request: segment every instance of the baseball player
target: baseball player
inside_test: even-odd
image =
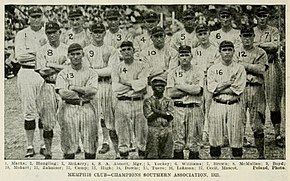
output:
[[[212,158],[219,158],[221,154],[221,146],[224,145],[224,132],[227,132],[229,141],[229,145],[232,149],[232,156],[235,158],[241,158],[243,154],[243,135],[244,131],[243,126],[244,114],[242,106],[241,97],[246,85],[246,73],[245,68],[241,65],[233,61],[233,56],[235,51],[233,42],[228,41],[221,42],[219,47],[219,51],[221,55],[222,61],[218,63],[213,65],[208,69],[207,76],[207,87],[209,92],[213,94],[213,96],[208,115],[209,127],[210,154]]]
[[[268,56],[268,63],[269,67],[266,72],[265,76],[265,80],[266,98],[270,111],[271,120],[274,127],[276,143],[277,147],[283,147],[285,146],[282,140],[280,131],[281,123],[281,104],[282,92],[281,76],[282,70],[279,64],[277,53],[279,42],[278,44],[279,38],[279,30],[276,28],[268,25],[267,23],[269,15],[269,10],[266,6],[262,6],[257,9],[256,13],[256,17],[258,25],[254,29],[255,35],[254,44],[259,47],[265,50]]]
[[[199,143],[202,135],[202,131],[204,119],[203,111],[201,107],[202,103],[202,95],[204,83],[204,78],[203,71],[197,66],[193,67],[191,63],[192,59],[191,47],[184,45],[179,47],[179,57],[180,65],[176,68],[169,72],[168,77],[168,83],[167,87],[168,91],[168,95],[173,99],[174,103],[174,118],[173,123],[174,155],[174,159],[184,159],[183,149],[189,149],[189,159],[199,159]]]
[[[171,121],[173,120],[173,101],[168,98],[163,96],[165,89],[166,83],[166,79],[160,76],[152,77],[151,83],[153,91],[154,92],[152,96],[144,100],[143,107],[144,114],[147,120],[148,128],[148,134],[146,148],[146,154],[145,159],[167,159],[172,158],[173,146],[172,129],[172,125]]]
[[[198,45],[198,41],[195,34],[195,16],[193,10],[189,9],[188,9],[184,11],[182,15],[184,27],[185,28],[177,32],[172,36],[171,41],[171,45],[174,49],[178,51],[178,48],[182,45],[187,45],[193,48],[194,48]]]
[[[112,99],[112,95],[111,76],[112,66],[116,65],[120,62],[119,58],[119,54],[118,50],[111,46],[104,44],[104,36],[106,35],[106,31],[105,26],[101,23],[97,23],[92,25],[91,29],[93,40],[91,44],[84,48],[84,52],[85,56],[90,62],[90,67],[94,69],[98,73],[99,79],[99,87],[98,96],[95,97],[96,105],[100,104],[102,108],[102,112],[104,119],[101,120],[101,124],[103,133],[103,142],[101,150],[99,150],[99,154],[104,154],[109,151],[109,136],[110,134],[116,152],[118,151],[117,144],[117,136],[115,130],[113,108]]]
[[[64,159],[74,159],[79,145],[79,138],[82,141],[85,154],[85,159],[95,159],[96,155],[98,134],[97,133],[97,120],[98,115],[91,103],[93,96],[97,93],[98,85],[98,74],[93,70],[86,66],[82,66],[82,60],[84,56],[83,49],[80,44],[74,43],[68,47],[68,56],[72,65],[64,69],[57,76],[55,89],[62,99],[63,101],[59,109],[59,121],[61,129],[61,145],[64,155]]]
[[[108,29],[104,38],[104,44],[118,49],[123,41],[132,41],[133,39],[132,35],[125,29],[120,29],[120,18],[121,16],[118,10],[114,9],[110,9],[112,10],[107,11],[105,16],[108,24]]]
[[[240,41],[239,34],[239,30],[233,29],[232,24],[232,15],[233,15],[230,8],[224,7],[220,9],[219,13],[219,17],[221,24],[221,29],[211,32],[211,36],[210,38],[211,42],[215,44],[218,48],[221,42],[225,40],[233,42],[236,47],[237,47],[241,44]]]
[[[208,26],[205,24],[198,24],[195,31],[199,46],[193,49],[192,50],[193,57],[192,59],[193,63],[192,61],[193,66],[197,66],[201,67],[204,73],[204,87],[203,91],[204,103],[204,108],[205,118],[203,134],[203,141],[206,141],[208,138],[208,114],[209,108],[211,101],[211,95],[206,88],[207,87],[207,83],[206,79],[207,75],[207,71],[209,67],[218,61],[219,54],[218,51],[218,47],[211,43],[209,39],[210,35],[210,31]]]
[[[57,73],[64,68],[67,58],[67,47],[65,44],[61,43],[59,39],[60,35],[60,28],[58,24],[54,22],[48,22],[45,27],[45,32],[48,39],[48,43],[43,46],[39,50],[36,55],[36,63],[35,70],[42,76],[45,81],[42,86],[41,91],[37,99],[37,106],[39,114],[43,124],[44,129],[43,136],[46,149],[45,159],[52,159],[52,154],[51,150],[53,135],[53,129],[57,119],[56,115],[57,111],[57,96],[54,87],[56,79]]]
[[[17,60],[21,65],[18,75],[17,82],[18,89],[21,100],[22,110],[25,122],[24,125],[25,130],[27,139],[27,152],[25,157],[31,157],[35,155],[33,143],[36,122],[39,118],[36,105],[36,98],[40,92],[41,86],[44,81],[40,75],[34,71],[35,65],[36,53],[41,46],[47,43],[47,41],[44,29],[42,26],[42,16],[43,18],[42,10],[38,7],[33,7],[28,11],[29,16],[30,26],[18,32],[15,38],[15,56]],[[41,144],[43,144],[40,150],[40,154],[44,154],[45,148],[43,141],[43,126],[40,119],[38,125],[40,132]]]
[[[266,102],[265,98],[264,81],[264,75],[268,66],[268,58],[266,52],[262,49],[253,45],[253,43],[255,36],[253,28],[249,27],[243,27],[240,32],[243,47],[242,45],[236,52],[236,56],[240,64],[244,65],[247,73],[247,85],[243,95],[243,102],[245,111],[249,108],[250,118],[249,117],[251,127],[254,133],[254,138],[257,150],[259,155],[259,159],[265,159],[264,148],[264,131]]]
[[[128,158],[129,154],[129,148],[131,143],[135,141],[135,136],[137,144],[139,157],[144,157],[145,153],[147,137],[147,133],[148,129],[146,120],[143,113],[143,99],[146,92],[148,73],[148,69],[146,64],[141,61],[134,60],[134,50],[133,43],[129,41],[123,41],[120,47],[122,55],[124,59],[119,65],[114,67],[114,71],[112,73],[112,87],[115,94],[116,94],[117,100],[115,111],[115,127],[117,132],[118,138],[119,150],[121,158],[124,159]]]
[[[90,44],[90,38],[88,34],[83,27],[84,22],[83,15],[82,11],[79,9],[71,9],[73,10],[69,11],[68,18],[70,23],[71,29],[67,31],[63,34],[61,38],[64,43],[69,46],[69,45],[73,43],[77,43],[79,44],[83,47],[88,46],[86,45]]]

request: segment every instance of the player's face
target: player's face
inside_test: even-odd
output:
[[[124,60],[127,60],[125,59],[129,60],[134,58],[134,48],[130,46],[126,46],[128,47],[122,47],[121,49],[121,53]]]
[[[149,28],[149,30],[158,25],[158,21],[156,20],[157,21],[151,20],[147,20],[146,22],[145,20],[145,25],[148,30]]]
[[[209,40],[210,32],[208,31],[203,31],[196,34],[196,35],[198,39],[198,40],[201,44],[205,44],[209,42]]]
[[[188,52],[189,53],[184,52],[186,53],[179,53],[179,57],[178,55],[179,59],[179,61],[181,66],[184,65],[189,65],[191,62],[192,58],[192,54]]]
[[[96,32],[92,33],[93,37],[96,42],[102,42],[104,39],[106,33],[104,30],[103,32],[99,31],[101,32]]]
[[[224,26],[230,26],[231,24],[232,16],[228,14],[220,14],[220,20],[222,28]]]
[[[230,63],[232,60],[234,53],[234,48],[230,47],[223,47],[222,49],[221,47],[220,53],[223,61],[227,63]]]
[[[60,33],[60,31],[57,31],[53,32],[46,32],[47,37],[49,42],[54,42],[59,41]]]
[[[155,34],[151,36],[152,38],[153,43],[155,47],[160,48],[160,49],[164,47],[165,43],[165,34],[163,33],[157,33],[159,34]]]
[[[31,16],[30,17],[30,26],[39,27],[37,26],[42,26],[42,15],[33,15]]]
[[[258,25],[264,26],[267,25],[268,18],[268,14],[259,14],[256,16]]]
[[[155,80],[157,81],[153,83],[152,86],[153,91],[160,95],[161,94],[163,94],[165,90],[165,86],[164,83],[159,80]]]
[[[252,46],[254,41],[254,34],[250,33],[243,33],[245,34],[241,34],[241,37],[240,35],[243,45],[246,46]]]
[[[70,24],[73,29],[78,29],[83,28],[83,26],[84,22],[82,17],[80,16],[76,17],[73,17],[68,20],[70,20]]]
[[[119,27],[120,22],[118,17],[111,17],[110,19],[109,17],[107,21],[109,29],[118,29]]]
[[[184,24],[184,28],[189,29],[187,28],[192,28],[193,30],[194,26],[194,22],[195,24],[194,19],[193,17],[185,17],[183,20]]]
[[[82,59],[84,55],[82,50],[75,50],[77,51],[73,51],[68,54],[69,59],[71,60],[71,64],[75,66],[80,65],[82,61]]]

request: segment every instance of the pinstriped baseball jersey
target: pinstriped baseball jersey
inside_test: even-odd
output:
[[[209,38],[211,42],[217,46],[218,47],[221,42],[225,40],[233,42],[236,48],[237,47],[241,45],[241,41],[239,35],[240,35],[240,31],[232,28],[230,31],[226,32],[225,32],[221,29],[220,29],[216,31],[211,32],[210,38]]]
[[[184,29],[182,29],[174,34],[171,39],[171,47],[178,51],[178,48],[182,45],[186,45],[191,47],[194,48],[198,45],[198,39],[196,38],[196,34],[194,30],[192,33],[185,32],[187,31]]]
[[[81,45],[83,47],[84,47],[90,44],[90,37],[84,29],[80,32],[76,34],[71,28],[70,30],[69,30],[62,35],[64,37],[61,37],[62,41],[67,45],[69,45],[73,43],[77,43]]]
[[[255,43],[257,44],[270,42],[276,44],[277,46],[280,36],[279,38],[279,33],[278,28],[267,25],[265,29],[262,30],[257,27],[254,27],[255,38],[254,39],[254,45]]]
[[[55,84],[50,84],[44,83],[41,90],[40,94],[37,99],[38,110],[39,114],[44,126],[44,130],[49,130],[53,129],[57,119],[56,117],[57,107],[57,96],[55,92],[54,85]],[[47,63],[65,64],[65,63],[67,59],[67,47],[65,44],[61,43],[60,44],[57,48],[53,47],[48,43],[46,45],[42,46],[38,52],[37,53],[35,70],[39,70],[48,68],[47,66],[46,68]],[[44,79],[47,80],[51,82],[55,82],[56,81],[57,73],[54,74]]]
[[[111,33],[110,30],[106,30],[106,34],[104,38],[104,44],[108,46],[111,46],[118,49],[123,41],[133,41],[133,37],[127,30],[119,29],[117,33]]]

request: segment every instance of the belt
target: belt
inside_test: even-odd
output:
[[[136,101],[143,100],[143,96],[141,97],[134,97],[120,96],[122,97],[117,97],[118,100],[123,101],[129,100],[132,101]]]
[[[218,99],[214,98],[213,99],[214,101],[218,103],[230,105],[234,104],[239,102],[241,100],[239,98],[235,100],[227,101],[222,101]]]
[[[72,99],[74,100],[65,100],[66,105],[67,104],[76,105],[84,106],[82,105],[86,104],[91,102],[89,100],[85,100],[85,101],[77,99]]]
[[[46,80],[45,78],[45,82],[49,84],[55,84],[56,83],[55,80]]]
[[[254,83],[248,82],[247,81],[246,86],[262,86],[262,84],[258,83]]]
[[[111,77],[98,77],[98,81],[101,82],[107,82],[111,80]]]
[[[179,101],[175,101],[174,104],[175,107],[184,107],[191,108],[198,107],[200,106],[196,103],[183,104],[183,102]]]
[[[22,68],[27,69],[34,69],[35,67],[36,66],[26,65],[21,65]]]

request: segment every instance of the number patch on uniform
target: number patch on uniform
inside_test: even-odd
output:
[[[201,51],[196,51],[196,53],[198,56],[202,56],[202,55]]]
[[[217,33],[216,35],[216,39],[221,39],[221,37],[220,33]]]
[[[122,70],[122,72],[126,73],[128,70],[124,67]]]
[[[74,78],[74,74],[72,73],[68,73],[67,76],[67,78]]]
[[[245,51],[241,51],[243,52],[239,52],[239,57],[247,57],[247,55]]]
[[[92,57],[93,57],[95,52],[92,50],[89,51],[89,56]]]
[[[221,68],[220,70],[216,70],[216,74],[219,75],[223,75],[223,70]]]
[[[270,33],[271,32],[265,32],[266,36],[265,39],[267,39]]]
[[[185,38],[185,34],[181,34],[181,40],[185,40],[186,36]]]
[[[148,55],[150,56],[151,55],[156,55],[156,51],[152,50],[154,51],[148,51]]]
[[[142,37],[141,40],[144,44],[146,40],[145,37]]]
[[[70,40],[73,40],[73,34],[70,34],[68,35]]]
[[[121,34],[117,34],[117,41],[121,41],[122,39]]]
[[[52,56],[53,54],[53,50],[49,49],[48,51],[47,49],[47,54],[48,56]]]
[[[183,72],[175,72],[176,77],[183,77]]]

